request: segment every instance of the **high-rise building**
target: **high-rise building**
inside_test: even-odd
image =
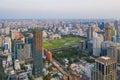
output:
[[[17,54],[17,58],[18,58],[20,62],[25,61],[25,60],[30,58],[31,50],[31,45],[29,44],[22,44],[21,43],[20,48],[18,48],[17,52],[18,50]],[[22,48],[22,46],[23,46],[23,47]]]
[[[16,70],[20,70],[21,68],[20,69],[20,64],[19,60],[15,60],[14,64],[15,63],[14,65],[15,69]]]
[[[108,25],[105,29],[105,40],[107,41],[111,41],[112,40],[111,31],[111,27],[109,26]]]
[[[4,36],[0,36],[0,46],[2,49],[4,42]]]
[[[2,28],[6,27],[5,26],[3,22],[2,24]]]
[[[93,32],[95,29],[95,27],[93,26],[91,27],[89,27],[87,32],[87,36],[88,40],[91,40],[93,37]]]
[[[117,49],[117,53],[116,58],[117,56],[117,62],[119,66],[120,64],[120,46],[118,46]]]
[[[9,35],[10,31],[10,29],[11,28],[7,27],[5,29],[5,34],[8,35]]]
[[[25,39],[25,43],[30,44],[31,48],[31,54],[30,55],[32,58],[33,54],[33,38],[28,37],[26,38]]]
[[[111,58],[115,58],[115,54],[116,46],[111,46],[107,48],[107,56]]]
[[[11,33],[11,37],[13,41],[15,39],[16,35],[19,35],[19,32],[15,30],[12,30]]]
[[[119,24],[118,20],[116,20],[114,21],[114,25],[116,29],[117,31],[118,29]]]
[[[113,58],[107,57],[100,57],[96,59],[95,62],[95,66],[92,67],[91,72],[91,80],[117,80],[117,60]]]
[[[84,51],[86,48],[86,41],[82,41],[84,40],[80,41],[79,46],[79,50],[80,50]]]
[[[99,21],[98,26],[101,30],[103,29],[105,24],[103,23],[105,22],[100,22]]]
[[[101,56],[106,56],[107,54],[107,48],[111,46],[115,46],[116,44],[114,42],[110,41],[104,41],[103,43],[102,41],[102,46],[101,51],[102,49],[101,54]]]
[[[117,34],[117,32],[114,26],[111,26],[111,36],[116,36]]]
[[[120,65],[120,45],[116,46],[111,46],[107,48],[107,56],[111,58],[113,58],[117,60],[117,64]]]
[[[93,50],[93,40],[89,40],[91,41],[87,41],[87,46],[86,46],[89,52],[92,54]]]
[[[93,32],[93,37],[94,35],[93,40],[93,56],[97,56],[95,57],[100,56],[101,50],[101,45],[103,41],[102,37],[98,36],[99,35],[95,32]]]
[[[42,45],[43,41],[42,36],[42,30],[39,28],[35,28],[33,32],[33,74],[35,78],[40,78],[42,77],[42,64],[43,66],[42,57]],[[38,80],[40,79],[36,79]]]
[[[9,51],[8,44],[9,43],[4,43],[4,48],[3,46],[4,50],[5,53]]]
[[[11,52],[11,47],[12,49],[11,44],[11,38],[9,37],[5,37],[4,42],[8,44],[8,52]]]
[[[116,42],[119,43],[120,43],[120,34],[117,33],[116,38]]]
[[[22,43],[22,41],[15,40],[13,44],[14,44],[13,50],[14,52],[14,59],[18,59],[18,53],[21,48],[24,48],[24,43]]]

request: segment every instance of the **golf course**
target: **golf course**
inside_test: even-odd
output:
[[[46,49],[54,49],[61,48],[67,46],[73,46],[77,44],[79,44],[80,40],[84,39],[83,38],[77,37],[65,37],[67,38],[63,38],[56,40],[50,40],[46,41],[43,43],[43,47]]]

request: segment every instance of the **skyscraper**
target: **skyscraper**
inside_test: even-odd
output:
[[[105,22],[100,22],[99,21],[98,26],[101,30],[103,29],[105,24],[103,23]]]
[[[115,58],[115,54],[116,46],[111,46],[107,48],[107,56],[113,58]]]
[[[105,40],[107,41],[111,41],[112,40],[111,31],[111,27],[109,26],[105,28]]]
[[[118,28],[119,24],[118,20],[116,20],[114,21],[114,25],[116,29],[116,30],[120,30]]]
[[[5,26],[3,22],[2,24],[2,28],[6,27]]]
[[[5,37],[4,42],[8,44],[8,49],[10,53],[11,51],[11,47],[12,49],[11,42],[11,38],[9,37]]]
[[[88,28],[87,35],[87,39],[90,40],[93,38],[93,31],[96,29],[94,28],[96,27],[92,26]]]
[[[100,57],[96,59],[95,62],[96,65],[93,67],[92,66],[91,80],[117,80],[117,60],[113,58],[107,57]]]
[[[34,34],[33,39],[33,74],[35,78],[38,78],[42,77],[42,64],[43,66],[42,57],[42,41],[43,43],[42,36],[42,30],[38,28],[35,28],[33,32],[33,36]],[[39,80],[41,79],[37,79]]]
[[[113,58],[117,60],[117,64],[120,65],[120,45],[116,45],[118,46],[111,46],[107,48],[107,56]]]
[[[17,51],[17,58],[18,58],[20,62],[25,61],[27,59],[32,58],[30,57],[31,51],[31,45],[29,44],[21,44]]]
[[[6,27],[5,30],[5,34],[8,35],[10,34],[10,27]]]
[[[120,43],[120,34],[118,33],[117,32],[116,38],[116,42],[119,43]]]
[[[120,46],[118,46],[117,49],[117,57],[116,55],[117,59],[117,64],[120,65]]]
[[[4,36],[0,36],[0,47],[3,47],[4,41]]]
[[[33,36],[32,38],[28,37],[25,39],[25,43],[30,44],[31,48],[31,52],[30,56],[33,56]]]
[[[114,26],[111,26],[111,36],[116,36],[117,34],[117,32]]]
[[[102,37],[95,32],[93,32],[93,37],[94,35],[93,40],[93,56],[97,56],[95,57],[100,56],[101,50],[101,45],[103,41]]]

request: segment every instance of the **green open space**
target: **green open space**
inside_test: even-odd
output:
[[[53,49],[60,48],[68,46],[73,46],[79,44],[80,40],[84,39],[80,37],[65,37],[67,38],[62,38],[58,40],[50,40],[46,41],[43,43],[43,47],[46,49]]]
[[[55,59],[61,63],[63,66],[64,64],[64,63],[63,59],[66,58],[69,60],[69,64],[73,63],[74,62],[79,62],[82,57],[87,57],[87,55],[82,54],[82,51],[80,51],[75,48],[70,47],[68,48],[63,48],[59,51],[52,51],[52,53]]]
[[[93,58],[92,60],[88,54],[83,54],[83,52],[75,48],[71,47],[68,48],[62,48],[61,50],[57,51],[51,51],[53,55],[53,57],[63,65],[65,65],[64,58],[65,60],[65,58],[69,60],[69,63],[67,64],[77,63],[75,62],[80,62],[81,59],[87,61],[89,63],[94,63],[95,61]]]

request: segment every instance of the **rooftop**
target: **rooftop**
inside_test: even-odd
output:
[[[101,58],[107,60],[111,58],[109,57],[102,56]]]
[[[41,32],[43,30],[40,28],[36,28],[35,27],[34,32]]]
[[[116,59],[108,57],[103,56],[98,58],[97,57],[96,62],[98,62],[105,65],[110,65],[114,63],[117,63]]]

